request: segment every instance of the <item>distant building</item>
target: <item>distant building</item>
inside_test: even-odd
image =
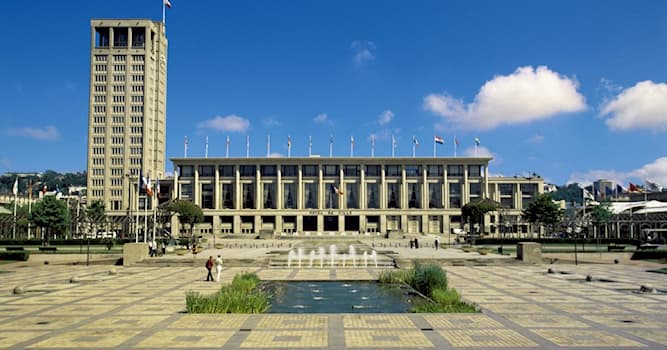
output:
[[[127,212],[137,210],[139,205],[136,194],[140,173],[156,178],[164,175],[165,164],[167,40],[163,23],[144,19],[92,19],[91,24],[90,76],[87,175],[87,195],[89,201],[102,200],[109,216],[126,216]]]
[[[393,231],[405,233],[433,233],[438,234],[469,231],[470,227],[460,219],[462,206],[473,201],[488,198],[500,203],[503,210],[487,214],[482,232],[500,233],[500,227],[509,232],[529,235],[529,225],[520,219],[521,210],[543,190],[543,179],[539,177],[488,177],[488,157],[419,158],[355,157],[296,157],[292,158],[172,158],[176,171],[173,182],[173,198],[192,201],[204,210],[204,223],[198,226],[201,233],[230,234],[256,234],[267,232],[277,235],[383,235]],[[171,221],[172,234],[179,234],[177,217]]]

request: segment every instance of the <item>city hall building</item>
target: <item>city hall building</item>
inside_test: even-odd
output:
[[[306,157],[268,158],[171,158],[175,168],[172,198],[191,201],[202,208],[205,222],[198,226],[200,233],[229,234],[252,234],[269,233],[279,236],[360,235],[383,235],[392,231],[407,233],[457,233],[467,229],[461,218],[461,206],[478,199],[489,198],[501,204],[503,209],[487,215],[482,231],[497,233],[501,232],[528,233],[528,224],[520,221],[520,212],[543,188],[543,179],[539,177],[490,177],[488,167],[490,157],[390,157]],[[172,233],[178,234],[178,219],[172,218]]]

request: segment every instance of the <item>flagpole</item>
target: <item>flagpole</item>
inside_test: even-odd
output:
[[[247,135],[246,142],[246,158],[249,158],[249,149],[250,145],[249,140],[249,135]]]
[[[270,155],[270,134],[268,134],[267,137],[267,153],[266,157],[269,157]]]
[[[435,159],[436,155],[436,146],[437,144],[435,140],[435,136],[434,135],[433,148],[433,156]]]
[[[138,179],[137,196],[137,208],[136,212],[135,239],[135,243],[139,242],[138,238],[139,230],[139,221],[140,207],[139,209],[140,201],[140,190],[142,181],[141,176],[141,171],[138,175]]]
[[[288,134],[288,158],[291,157],[291,138]]]
[[[14,185],[13,191],[14,196],[13,221],[12,234],[14,241],[16,238],[16,220],[17,204],[18,184],[18,178],[16,178]]]
[[[31,214],[31,210],[32,194],[32,189],[33,185],[32,180],[30,180],[29,189],[28,203],[29,215]],[[28,240],[32,239],[31,238],[31,226],[29,221],[28,223]],[[77,224],[77,232],[78,230],[78,222]],[[78,219],[78,215],[77,213],[77,217]],[[78,211],[78,206],[77,209]]]
[[[350,141],[351,141],[350,148],[350,157],[353,157],[354,155],[354,138],[352,135]]]
[[[309,136],[308,147],[308,156],[310,157],[312,154],[312,136]]]
[[[229,152],[230,138],[231,137],[227,136],[226,141],[226,150],[225,157],[228,158],[229,158]]]
[[[395,149],[396,143],[394,135],[392,135],[392,149],[391,151],[392,157],[395,157]]]
[[[332,157],[333,155],[333,137],[334,136],[330,135],[330,152],[329,157]]]
[[[375,139],[374,135],[371,135],[371,157],[374,157],[375,145]]]
[[[166,5],[164,0],[162,0],[162,22],[164,27],[165,27],[164,31],[166,34]]]
[[[454,139],[454,157],[458,156],[457,155],[457,151],[458,141],[456,137]]]
[[[184,158],[187,158],[188,145],[188,141],[187,136],[185,136],[184,141]]]
[[[209,145],[208,140],[208,136],[206,136],[205,141],[205,158],[208,158],[208,151]]]
[[[412,157],[415,158],[416,152],[416,143],[417,141],[415,137],[413,135],[412,155]]]

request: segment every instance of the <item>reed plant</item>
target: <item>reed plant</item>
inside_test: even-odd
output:
[[[190,291],[186,293],[186,308],[189,313],[265,313],[270,307],[270,300],[269,295],[258,288],[260,281],[256,275],[243,273],[245,274],[236,275],[230,285],[221,287],[219,291],[210,295],[202,295],[197,292]]]

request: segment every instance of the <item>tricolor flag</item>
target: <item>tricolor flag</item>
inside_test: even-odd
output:
[[[435,136],[434,139],[435,143],[442,144],[444,144],[444,140],[443,138],[439,136]]]
[[[454,140],[454,144],[457,146],[459,146],[459,142],[457,137],[455,137]]]
[[[343,191],[338,188],[332,184],[331,186],[331,190],[332,192],[337,194],[339,195],[343,195]]]
[[[171,8],[172,6],[172,5],[170,1],[171,0],[164,0],[164,4],[167,8]]]
[[[156,181],[156,195],[158,198],[161,192],[160,185],[159,177]]]
[[[292,137],[288,136],[287,143],[287,147],[290,148],[291,148],[292,142],[291,143],[291,138]]]
[[[480,144],[480,139],[477,137],[475,137],[474,142],[475,142],[475,146],[479,146]]]
[[[418,140],[414,135],[413,138],[413,144],[416,146],[420,145],[419,144]]]
[[[352,148],[353,146],[354,148],[355,141],[353,136],[351,136],[350,140]]]
[[[151,187],[152,187],[151,183],[150,178],[149,176],[142,176],[142,188],[148,196],[152,196],[153,192]]]

